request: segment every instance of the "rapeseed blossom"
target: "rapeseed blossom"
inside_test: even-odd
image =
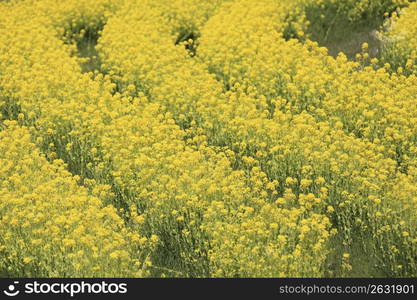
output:
[[[324,12],[334,6],[354,23],[364,13],[377,14],[405,5],[407,1],[396,0],[380,2],[343,0],[231,0],[199,1],[107,0],[81,1],[24,0],[0,3],[0,11],[11,11],[0,18],[0,190],[0,255],[0,270],[12,275],[31,276],[90,276],[291,277],[320,277],[328,275],[328,259],[336,257],[345,276],[354,268],[349,249],[360,245],[370,258],[381,263],[377,268],[393,276],[413,276],[417,271],[416,217],[417,200],[416,77],[412,74],[414,63],[412,39],[401,40],[392,47],[407,59],[405,64],[393,69],[374,60],[369,64],[365,44],[359,61],[350,61],[342,54],[335,58],[329,56],[326,49],[309,40],[310,13],[316,9]],[[399,18],[393,17],[390,35],[396,35],[413,16],[415,5],[411,4]],[[83,57],[81,44],[96,42],[92,58]],[[98,63],[90,73],[83,67],[91,59]],[[381,60],[396,66],[394,54]],[[333,248],[334,241],[340,241],[341,258]],[[412,28],[401,34],[414,35]]]

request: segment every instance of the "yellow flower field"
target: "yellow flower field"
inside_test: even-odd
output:
[[[417,5],[405,0],[67,0],[12,0],[0,2],[0,277],[353,277],[416,277],[417,270]],[[372,55],[369,43],[364,43],[355,58],[340,54],[334,57],[314,39],[315,33],[326,36],[339,19],[355,28],[372,19],[380,22],[378,56]]]

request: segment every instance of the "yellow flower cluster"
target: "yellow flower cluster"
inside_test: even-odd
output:
[[[0,222],[4,223],[0,248],[5,254],[0,267],[11,274],[39,274],[45,276],[129,276],[314,277],[326,276],[333,240],[341,240],[341,267],[347,274],[356,267],[349,259],[349,247],[360,247],[379,264],[378,269],[393,276],[408,276],[417,274],[416,211],[417,205],[417,106],[413,100],[417,94],[416,77],[391,71],[388,66],[380,68],[363,53],[358,62],[349,62],[344,55],[334,58],[307,37],[309,8],[337,4],[353,20],[361,15],[402,5],[404,1],[389,1],[381,6],[372,1],[290,0],[232,0],[200,1],[106,0],[82,1],[24,0],[0,3],[0,10],[11,11],[0,20],[0,120],[4,120],[0,133],[1,187]],[[92,36],[99,37],[95,48],[100,63],[94,72],[85,72],[79,44]]]
[[[400,67],[400,71],[406,74],[417,74],[417,53],[416,49],[417,43],[417,27],[416,23],[417,17],[417,3],[410,3],[410,5],[399,12],[394,14],[386,23],[387,31],[381,37],[384,47],[383,58],[387,63],[391,63],[392,67],[397,71]]]
[[[355,200],[346,202],[353,205],[353,209],[361,214],[369,208],[367,204],[359,204],[364,195],[378,195],[386,200],[388,214],[383,207],[378,207],[385,213],[371,211],[373,216],[382,215],[387,216],[400,210],[392,210],[393,203],[399,203],[394,191],[398,191],[398,186],[403,186],[408,199],[407,207],[413,204],[414,190],[413,186],[415,153],[416,108],[414,98],[417,93],[415,77],[406,77],[400,73],[390,75],[386,68],[376,69],[359,62],[348,62],[342,54],[336,59],[327,56],[326,50],[309,41],[304,44],[294,40],[286,41],[282,38],[282,22],[274,14],[277,9],[271,9],[269,14],[264,12],[266,6],[238,0],[230,7],[226,7],[211,18],[202,30],[198,54],[208,64],[208,68],[224,82],[225,88],[237,84],[265,99],[269,113],[275,119],[283,113],[292,119],[307,112],[316,120],[306,126],[331,127],[324,138],[315,137],[309,132],[311,140],[304,148],[320,143],[320,154],[334,153],[336,160],[334,164],[330,164],[330,174],[323,173],[323,178],[338,177],[343,184],[339,187],[333,183],[330,187],[330,194],[339,193]],[[329,158],[323,158],[312,164],[314,169],[323,164],[329,163]],[[412,264],[411,257],[415,257],[415,248],[410,249],[408,262]],[[393,188],[392,200],[388,200],[387,191]],[[367,226],[374,230],[380,226],[375,223]],[[250,23],[242,16],[251,13]],[[415,221],[411,218],[408,225],[412,228]],[[382,243],[395,243],[395,238]],[[391,251],[387,250],[382,256],[389,256]],[[289,130],[293,134],[296,130],[293,125]],[[351,232],[351,225],[343,227]],[[400,231],[395,234],[401,239]],[[226,48],[226,42],[233,46]],[[230,24],[226,28],[220,24]],[[330,137],[337,134],[336,140]],[[270,135],[263,132],[262,137]],[[351,222],[348,218],[342,222]],[[270,157],[267,164],[272,164]],[[302,162],[309,161],[305,157]],[[370,219],[369,214],[365,219]]]
[[[178,123],[184,121],[182,116],[192,117],[213,145],[228,145],[235,153],[248,152],[256,158],[243,156],[241,161],[253,166],[258,160],[269,177],[281,181],[290,175],[299,177],[303,166],[294,165],[293,161],[277,161],[273,155],[279,150],[297,156],[296,149],[317,146],[317,160],[308,150],[296,159],[302,164],[311,163],[314,172],[329,178],[329,172],[340,179],[340,185],[335,185],[335,180],[329,182],[329,192],[336,196],[332,205],[350,208],[343,213],[350,215],[360,207],[361,214],[369,214],[362,208],[369,199],[361,193],[384,196],[383,186],[390,175],[396,172],[395,159],[402,163],[395,149],[402,144],[383,136],[391,132],[384,126],[394,126],[403,132],[405,125],[415,129],[411,115],[414,110],[408,100],[414,88],[409,79],[401,77],[390,78],[384,70],[377,72],[370,68],[357,72],[361,65],[347,62],[343,56],[335,60],[327,56],[324,50],[311,43],[302,45],[295,41],[286,41],[281,38],[285,27],[276,14],[280,12],[277,2],[266,2],[237,1],[226,5],[212,18],[202,30],[197,56],[208,63],[208,70],[214,72],[229,91],[221,94],[218,82],[209,77],[201,64],[183,54],[184,50],[169,43],[171,30],[165,29],[150,38],[152,20],[157,16],[133,18],[139,14],[130,6],[115,17],[109,20],[100,42],[104,62],[114,71],[123,74],[122,82],[133,83],[150,96],[150,100],[162,103],[172,112]],[[386,96],[401,90],[397,82],[404,82],[405,89],[402,103],[393,102],[383,105]],[[365,79],[385,88],[380,92],[375,88],[364,85]],[[302,113],[298,122],[293,119],[304,110],[309,111],[317,121]],[[381,119],[389,117],[389,121],[375,123],[374,115],[378,112]],[[402,139],[413,140],[413,133],[402,132]],[[299,137],[309,128],[310,139],[304,141]],[[409,107],[400,113],[404,116],[398,116],[398,107],[405,105]],[[352,221],[346,218],[346,229],[350,230]],[[292,165],[295,170],[283,172],[281,168],[287,168]],[[381,106],[371,105],[376,99],[381,101]],[[219,242],[221,246],[225,245],[226,234]],[[220,249],[218,255],[226,255],[227,251]],[[290,141],[295,144],[294,149],[288,148]],[[352,199],[359,198],[353,203],[344,197]],[[329,156],[334,158],[334,163],[329,162]],[[346,99],[351,99],[352,104],[346,103]],[[356,96],[347,96],[353,91]],[[360,104],[369,100],[369,105]],[[382,146],[376,139],[382,139]]]
[[[134,276],[145,276],[149,273],[144,263],[147,256],[154,247],[152,242],[129,230],[112,206],[104,206],[101,200],[77,184],[77,177],[73,177],[65,168],[65,164],[59,159],[50,164],[30,140],[31,136],[27,128],[17,126],[16,121],[5,121],[0,132],[0,189],[1,193],[0,198],[0,271],[11,276],[71,277]]]
[[[321,271],[321,264],[313,266],[307,262],[324,260],[326,251],[314,253],[311,249],[315,244],[319,249],[329,237],[327,230],[329,221],[326,217],[314,214],[313,206],[309,203],[294,204],[291,211],[294,216],[294,227],[303,222],[310,225],[311,238],[304,242],[294,243],[294,237],[302,234],[287,227],[284,215],[289,213],[288,209],[279,209],[267,203],[277,197],[278,192],[274,191],[277,183],[272,183],[270,194],[262,190],[268,183],[268,178],[259,167],[257,159],[249,156],[242,158],[248,162],[248,166],[243,166],[245,172],[251,179],[247,184],[242,178],[244,174],[237,173],[227,184],[228,164],[238,163],[242,159],[234,157],[236,152],[241,155],[245,147],[242,142],[246,139],[249,143],[251,138],[244,136],[250,128],[244,119],[237,118],[237,116],[257,118],[256,100],[249,96],[245,100],[248,105],[242,105],[242,96],[238,91],[228,94],[222,93],[222,86],[206,70],[204,65],[192,60],[181,46],[174,46],[169,25],[153,8],[130,3],[107,22],[98,46],[102,55],[102,60],[109,70],[122,75],[119,79],[127,90],[132,83],[139,91],[147,94],[151,102],[162,104],[167,108],[177,122],[193,136],[188,142],[198,145],[198,151],[210,154],[207,144],[219,147],[221,143],[226,143],[227,148],[241,147],[243,149],[226,150],[221,171],[213,171],[215,175],[205,190],[200,191],[209,202],[203,221],[203,228],[212,240],[208,256],[210,263],[210,274],[217,276],[295,276],[309,273],[319,275]],[[293,259],[291,264],[282,264],[282,259],[289,259],[295,249],[299,249],[305,259]],[[263,218],[272,219],[282,230],[277,232],[268,230],[268,223],[257,221]],[[283,238],[291,240],[285,247],[277,246],[281,241],[274,238],[281,231]],[[153,26],[156,18],[162,24],[166,24],[167,28]],[[231,141],[235,131],[242,135],[236,142]],[[232,231],[241,236],[246,235],[246,239],[237,239]],[[273,256],[264,252],[265,247],[269,247]],[[240,121],[244,122],[244,131],[239,129]],[[241,252],[237,258],[233,258],[236,254],[236,248]],[[265,121],[273,127],[273,123],[261,118],[259,121]],[[248,232],[242,232],[242,226],[247,226]],[[151,190],[159,190],[160,182]],[[258,194],[255,199],[250,199],[253,193]],[[235,214],[242,214],[242,218],[236,218]],[[252,212],[246,216],[246,209]],[[181,169],[193,169],[189,166]],[[165,170],[161,165],[158,170]],[[229,192],[232,196],[227,201]],[[194,174],[192,178],[201,177]],[[263,233],[257,237],[256,232]],[[233,119],[237,124],[230,123]],[[254,127],[258,122],[252,122]],[[252,130],[262,130],[256,127]],[[288,253],[289,258],[283,258]]]

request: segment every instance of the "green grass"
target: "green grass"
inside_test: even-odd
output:
[[[353,60],[357,53],[361,53],[362,43],[369,43],[369,53],[371,57],[379,57],[382,45],[380,41],[376,36],[376,32],[380,30],[384,22],[384,17],[371,15],[365,16],[360,20],[353,22],[348,19],[347,16],[342,15],[336,11],[329,10],[322,19],[318,17],[318,12],[313,9],[307,12],[307,17],[311,23],[307,32],[311,39],[319,43],[319,45],[328,48],[330,56],[336,57],[342,51],[349,59]]]
[[[363,43],[368,43],[370,55],[373,57],[378,57],[380,53],[381,49],[381,43],[375,36],[375,28],[370,26],[368,27],[363,27],[361,30],[353,31],[340,29],[340,33],[320,42],[321,45],[329,49],[329,55],[336,57],[342,51],[349,59],[353,60],[357,53],[361,53]]]
[[[325,276],[328,277],[344,277],[367,278],[383,278],[390,275],[384,272],[378,261],[374,258],[372,254],[374,250],[371,249],[370,242],[363,246],[363,239],[353,236],[354,239],[350,245],[344,245],[343,237],[339,234],[338,234],[332,238],[329,243],[329,248],[333,250],[327,258]],[[351,270],[347,270],[342,267],[342,258],[344,253],[349,253],[349,263],[351,266]]]
[[[82,72],[86,73],[89,72],[93,72],[100,69],[101,64],[98,57],[98,53],[95,47],[97,43],[97,38],[92,37],[87,35],[87,37],[81,40],[77,43],[78,53],[79,57],[86,58],[88,58],[88,61],[81,64]]]

